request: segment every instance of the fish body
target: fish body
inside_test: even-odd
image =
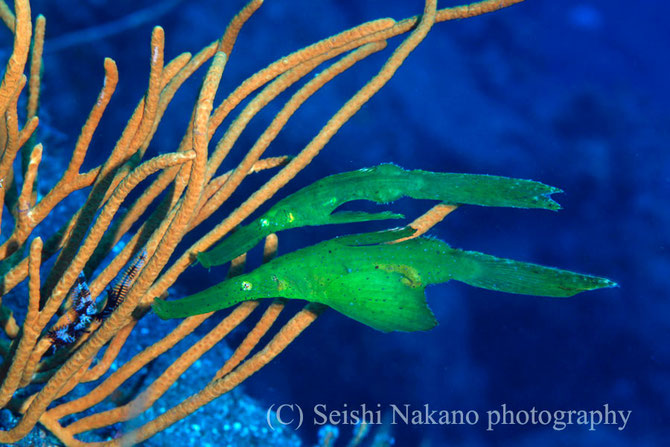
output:
[[[422,237],[407,240],[397,243],[388,243],[412,234],[414,230],[409,228],[340,237],[281,256],[249,273],[235,277],[189,297],[174,301],[155,300],[154,310],[160,318],[179,318],[223,309],[248,300],[270,298],[299,299],[324,304],[353,319],[383,332],[429,330],[438,323],[426,302],[425,289],[428,285],[457,280],[476,287],[512,293],[560,297],[571,296],[582,291],[614,286],[613,282],[606,279],[543,266],[500,258],[477,252],[455,249],[439,239]]]
[[[454,205],[467,204],[485,206],[552,209],[557,211],[561,206],[549,197],[562,190],[535,181],[487,175],[433,172],[420,170],[406,170],[393,164],[382,164],[377,166],[332,175],[319,180],[279,201],[267,212],[247,225],[241,227],[212,249],[197,256],[198,261],[205,267],[221,265],[250,250],[269,234],[292,228],[403,218],[401,214],[388,212],[370,213],[359,211],[335,211],[338,207],[350,201],[363,200],[384,204],[406,197],[417,199],[435,200]]]

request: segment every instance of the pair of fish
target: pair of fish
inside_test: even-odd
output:
[[[154,300],[153,309],[161,319],[181,318],[226,308],[247,300],[274,298],[301,299],[326,305],[355,320],[381,331],[421,331],[430,329],[438,323],[426,302],[425,286],[454,280],[485,289],[528,295],[567,297],[584,291],[617,285],[608,279],[456,249],[435,238],[422,237],[391,243],[415,233],[411,226],[399,229],[339,237],[281,256],[249,273],[232,278],[194,295],[175,301]],[[403,197],[438,200],[444,203],[527,208],[561,209],[549,196],[561,190],[533,181],[485,175],[438,173],[417,170],[407,171],[390,163],[376,167],[329,176],[283,199],[263,215],[227,238],[212,250],[198,255],[198,261],[205,267],[224,264],[253,247],[270,233],[294,227],[403,218],[402,214],[333,211],[342,204],[354,200],[368,200],[385,204]]]

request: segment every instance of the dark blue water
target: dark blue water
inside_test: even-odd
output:
[[[491,174],[533,179],[562,188],[560,212],[463,207],[430,232],[454,246],[613,278],[621,287],[560,299],[508,295],[452,283],[428,288],[428,300],[441,325],[430,332],[382,334],[329,310],[275,361],[246,383],[244,390],[258,402],[256,420],[236,420],[234,405],[226,418],[195,415],[180,424],[173,435],[206,442],[226,427],[264,427],[264,412],[271,404],[299,404],[308,418],[296,433],[306,445],[315,444],[319,427],[313,423],[314,410],[360,411],[362,404],[387,416],[395,409],[413,409],[424,415],[421,421],[399,422],[390,428],[397,445],[510,446],[664,445],[670,426],[670,305],[668,289],[670,218],[667,201],[670,190],[670,91],[667,87],[670,59],[669,4],[659,0],[636,3],[604,0],[529,1],[483,17],[437,24],[386,87],[343,127],[311,165],[288,186],[282,196],[325,175],[391,161],[405,168]],[[195,52],[219,36],[243,2],[206,0],[152,2],[147,0],[104,2],[34,1],[33,10],[47,16],[47,37],[41,122],[48,149],[56,157],[69,151],[101,84],[103,56],[113,57],[119,65],[120,85],[94,142],[89,162],[99,162],[113,145],[147,83],[150,31],[156,23],[166,28],[168,58],[185,51]],[[242,32],[224,74],[220,98],[252,73],[287,53],[364,21],[387,16],[399,19],[421,12],[421,1],[349,1],[267,0]],[[390,48],[346,73],[314,97],[293,118],[268,151],[271,155],[297,153],[341,105],[379,69]],[[153,154],[174,150],[189,118],[197,83],[190,83],[174,101],[149,152]],[[287,252],[342,233],[384,228],[381,224],[290,231],[280,236],[280,251]],[[283,95],[256,118],[242,135],[226,168],[238,161],[288,97]],[[181,278],[178,293],[192,293],[219,279],[223,271],[193,269]],[[425,410],[470,413],[471,423],[430,424]],[[429,202],[401,201],[391,207],[413,218],[429,208]],[[340,421],[340,445],[345,445],[354,427]],[[259,177],[233,197],[239,202],[265,177]],[[137,23],[120,27],[136,11],[146,11]],[[498,415],[516,423],[494,424]],[[394,48],[401,38],[388,42]]]

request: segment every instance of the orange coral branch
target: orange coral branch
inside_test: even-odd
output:
[[[0,0],[0,18],[10,30],[14,33],[15,31],[15,23],[16,19],[13,12],[8,6],[4,0]]]
[[[438,223],[442,221],[445,217],[458,208],[458,205],[442,204],[438,204],[409,224],[412,228],[416,229],[415,233],[408,237],[398,239],[391,242],[393,244],[423,235]]]
[[[30,246],[29,265],[30,274],[28,311],[22,329],[22,334],[18,342],[13,360],[6,374],[0,390],[0,406],[6,405],[9,400],[17,389],[30,355],[39,335],[39,332],[36,327],[36,322],[39,311],[39,305],[40,297],[39,293],[40,279],[39,271],[41,263],[42,242],[40,238],[35,238]]]
[[[27,118],[30,119],[37,115],[41,77],[42,59],[44,43],[46,20],[43,15],[38,15],[35,25],[35,34],[31,58],[29,82],[29,92],[27,110]]]
[[[32,34],[32,30],[30,5],[28,0],[15,0],[15,25],[10,27],[14,32],[14,46],[5,71],[0,87],[0,115],[1,117],[13,102],[12,97],[23,74],[29,51]],[[7,15],[6,12],[0,15],[6,20]],[[7,11],[7,8],[0,8],[1,9]]]

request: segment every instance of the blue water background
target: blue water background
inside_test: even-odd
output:
[[[398,445],[509,446],[663,445],[670,434],[670,306],[668,289],[670,218],[667,205],[670,188],[670,89],[666,88],[670,64],[669,4],[663,1],[529,1],[483,17],[437,24],[382,91],[342,128],[310,166],[280,193],[281,197],[325,175],[387,162],[414,169],[491,174],[533,179],[562,188],[560,212],[463,207],[430,232],[457,247],[605,276],[619,282],[620,288],[582,294],[568,300],[509,295],[451,283],[428,288],[428,300],[441,325],[430,332],[382,334],[329,310],[272,364],[245,383],[244,392],[256,399],[262,410],[277,403],[299,403],[309,415],[316,403],[337,409],[411,404],[413,408],[477,411],[482,420],[477,425],[396,425],[392,429]],[[184,51],[195,52],[219,36],[243,1],[39,1],[32,8],[48,17],[41,122],[47,152],[53,161],[68,154],[101,85],[103,56],[113,57],[119,66],[120,83],[84,166],[102,162],[147,85],[150,28],[157,23],[166,29],[168,59]],[[246,77],[283,55],[361,22],[387,16],[399,19],[421,12],[422,1],[352,1],[268,0],[242,31],[224,75],[217,103]],[[296,154],[340,106],[378,70],[391,48],[347,72],[308,101],[269,148],[268,155]],[[627,426],[621,431],[615,425],[571,426],[561,431],[542,425],[507,425],[486,431],[486,412],[503,406],[516,410],[602,410],[604,403],[617,410],[633,410]],[[174,99],[148,154],[174,151],[189,118],[198,83],[192,82]],[[385,228],[379,224],[293,230],[280,234],[280,251],[284,253],[342,233]],[[225,166],[227,170],[239,160],[289,96],[283,95],[250,123]],[[181,278],[173,296],[195,292],[220,279],[226,270],[192,268]],[[208,436],[215,427],[193,416],[183,423],[179,437]],[[391,207],[413,218],[427,209],[431,203],[403,200]],[[237,205],[269,176],[257,174],[232,198]],[[309,421],[296,432],[307,446],[316,442],[318,428]],[[123,19],[140,10],[149,12],[139,22],[122,31]],[[205,225],[209,228],[235,206],[231,203]],[[175,325],[152,320],[155,335]],[[113,23],[107,36],[96,26]],[[342,437],[347,438],[353,427],[340,426]],[[259,252],[250,254],[251,267],[259,262]],[[71,33],[92,28],[91,36]],[[263,426],[262,420],[240,422]],[[219,418],[220,428],[232,422]]]

